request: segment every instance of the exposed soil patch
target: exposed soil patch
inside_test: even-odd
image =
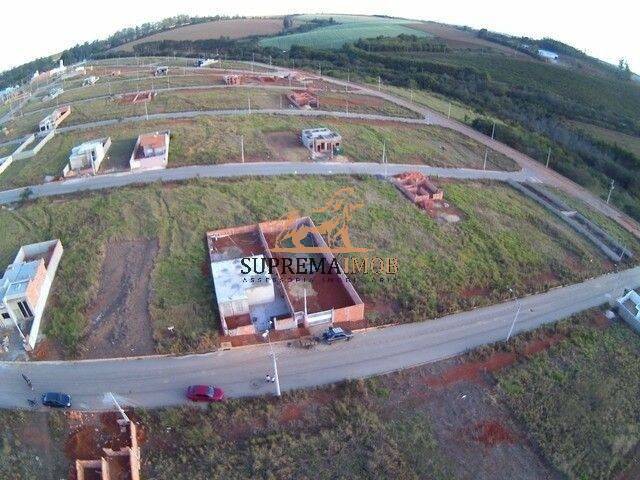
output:
[[[308,161],[310,156],[308,150],[303,146],[295,133],[287,131],[283,132],[276,132],[265,134],[266,140],[272,154],[268,156],[267,160],[274,161],[299,162]]]
[[[494,372],[513,364],[517,358],[515,353],[498,352],[491,355],[488,359],[481,361],[465,361],[446,370],[440,375],[427,378],[426,383],[429,387],[436,388],[442,388],[455,383],[462,381],[483,383],[484,374]]]
[[[477,422],[470,430],[470,435],[472,439],[487,446],[495,446],[504,443],[511,444],[515,443],[516,439],[514,434],[500,422],[493,420],[495,421],[485,421]]]
[[[150,277],[158,247],[156,240],[138,240],[140,241],[113,242],[107,245],[105,260],[103,265],[101,282],[96,300],[87,313],[89,323],[82,346],[82,358],[105,358],[151,354],[155,351],[151,324],[148,307],[150,298]]]
[[[491,289],[488,287],[473,287],[462,290],[460,294],[462,298],[483,297],[488,297],[491,293]]]

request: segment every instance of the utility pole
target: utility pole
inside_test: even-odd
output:
[[[493,140],[495,136],[495,132],[496,124],[494,120],[493,124],[491,138]]]
[[[507,343],[508,342],[512,333],[516,322],[518,317],[521,310],[521,305],[518,306],[518,307],[512,323],[507,336],[506,339]]]
[[[248,108],[250,114],[251,112],[251,99],[249,95],[248,100]]]
[[[486,167],[488,155],[488,148],[485,148],[485,152],[483,166],[483,170],[486,170]]]
[[[281,393],[280,382],[277,367],[277,362],[275,353],[272,345],[270,341],[269,329],[262,334],[263,338],[266,338],[268,342],[273,363],[273,368],[275,381],[276,391],[276,396],[281,398]]]
[[[149,120],[148,113],[148,108],[147,103],[149,102],[145,101],[144,100],[145,110],[145,116],[147,121]]]
[[[451,102],[449,102],[448,109],[448,113],[447,118],[450,119],[451,115]]]
[[[414,90],[410,89],[410,100],[413,104],[413,91]]]
[[[378,76],[378,91],[382,90],[381,89],[381,76]]]
[[[606,203],[609,204],[611,195],[613,190],[614,190],[614,181],[612,178],[611,182],[610,187],[607,198]]]
[[[550,167],[549,166],[551,151],[551,147],[549,147],[548,152],[547,158],[546,161],[546,168]]]
[[[119,412],[125,421],[131,423],[131,421],[119,404],[112,392],[109,392],[109,396],[110,395],[113,402]]]
[[[255,54],[253,51],[252,53],[252,74],[254,71],[255,58]]]
[[[269,55],[269,65],[272,66],[272,57],[273,56]]]
[[[240,138],[241,154],[241,160],[243,164],[245,162],[244,149],[244,138],[242,134]]]

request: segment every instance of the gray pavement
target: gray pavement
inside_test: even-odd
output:
[[[543,324],[554,322],[605,302],[607,294],[619,295],[625,287],[632,288],[640,285],[640,266],[622,272],[601,276],[579,284],[554,289],[548,292],[437,319],[356,333],[351,342],[329,346],[320,345],[310,350],[279,344],[275,345],[282,387],[286,390],[316,386],[344,380],[385,373],[454,356],[481,345],[504,340],[514,319],[517,308],[522,307],[513,333],[534,329]],[[232,397],[267,395],[273,394],[273,385],[264,383],[264,375],[270,372],[271,361],[266,346],[260,345],[199,355],[62,362],[0,363],[0,407],[27,407],[26,400],[31,394],[20,375],[24,373],[32,379],[37,395],[49,390],[65,391],[74,397],[74,408],[94,410],[113,409],[106,392],[113,392],[123,405],[155,407],[184,403],[184,388],[191,384],[206,383],[219,385]]]
[[[450,178],[471,179],[514,180],[519,181],[527,179],[527,170],[512,172],[455,168],[443,168],[418,165],[364,163],[311,162],[258,162],[254,163],[229,163],[217,165],[190,166],[142,172],[123,172],[71,179],[9,190],[0,191],[0,205],[19,201],[21,193],[29,188],[33,194],[28,198],[35,198],[60,195],[119,187],[137,184],[146,184],[158,181],[179,181],[194,178],[226,178],[248,176],[303,175],[351,175],[355,174],[370,175],[391,175],[407,171],[420,171],[428,175]]]

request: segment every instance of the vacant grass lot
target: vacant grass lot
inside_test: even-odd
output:
[[[189,408],[175,408],[156,411],[137,411],[142,423],[149,428],[148,436],[153,439],[142,447],[143,477],[159,480],[178,478],[239,479],[249,478],[308,479],[355,479],[388,478],[409,479],[428,478],[433,480],[449,478],[431,429],[431,420],[424,413],[397,409],[390,413],[385,401],[389,393],[374,380],[356,382],[318,391],[288,393],[279,401],[262,399],[230,401],[205,410]],[[168,438],[166,431],[173,432]]]
[[[571,333],[567,339],[526,363],[515,366],[498,376],[499,386],[506,401],[516,416],[524,423],[531,437],[554,466],[571,479],[605,479],[616,478],[615,473],[623,470],[640,451],[640,405],[637,400],[640,393],[640,338],[624,324],[616,324],[602,331],[586,325]],[[624,478],[638,478],[633,474]]]
[[[158,352],[208,349],[217,340],[218,323],[212,305],[211,284],[203,235],[209,230],[278,218],[294,208],[305,214],[325,203],[337,189],[352,185],[366,206],[353,217],[350,232],[355,244],[371,248],[378,256],[399,258],[400,270],[394,279],[383,282],[373,275],[354,275],[352,281],[367,302],[378,302],[394,309],[383,316],[369,310],[369,319],[376,324],[422,320],[507,298],[511,287],[519,294],[541,291],[558,284],[574,282],[611,269],[588,244],[540,207],[503,185],[474,182],[444,184],[447,199],[459,209],[464,219],[458,224],[440,225],[409,203],[390,185],[373,179],[289,177],[276,179],[221,182],[200,180],[178,185],[156,185],[88,195],[83,197],[37,200],[13,211],[0,210],[0,264],[7,264],[21,244],[59,237],[66,248],[45,314],[44,331],[60,342],[67,353],[72,356],[86,330],[86,310],[96,293],[106,242],[144,238],[158,239],[159,251],[153,271],[150,311]],[[165,330],[175,325],[174,334]]]
[[[64,455],[64,442],[67,432],[67,420],[63,412],[39,412],[11,410],[0,410],[0,421],[2,425],[0,434],[0,478],[20,480],[39,479],[56,480],[67,476],[69,464]]]
[[[69,126],[103,120],[121,119],[131,117],[144,116],[148,110],[148,114],[174,112],[220,110],[274,109],[287,108],[288,103],[284,92],[279,89],[241,88],[218,88],[207,90],[200,89],[159,92],[155,99],[148,103],[146,111],[144,104],[123,104],[106,97],[73,104],[71,114],[61,126]],[[419,118],[419,114],[387,101],[382,101],[378,98],[361,95],[351,95],[348,99],[345,93],[319,93],[320,105],[322,110],[343,112],[348,109],[350,113],[375,114],[411,118]],[[36,129],[39,121],[50,112],[48,109],[25,114],[9,122],[8,140],[29,133]]]
[[[478,143],[453,131],[436,126],[423,126],[387,123],[374,123],[337,119],[255,115],[232,117],[204,117],[171,121],[155,121],[109,126],[96,129],[58,134],[32,159],[14,162],[0,177],[0,190],[42,183],[45,176],[59,176],[68,159],[71,148],[84,141],[110,135],[113,142],[108,157],[101,166],[101,172],[129,168],[128,161],[139,133],[169,129],[172,133],[170,146],[169,167],[199,164],[216,164],[240,161],[240,136],[244,136],[245,161],[287,161],[293,159],[283,150],[284,146],[300,154],[296,157],[307,158],[307,154],[297,138],[301,129],[322,126],[333,128],[342,135],[345,154],[352,162],[380,162],[382,155],[383,141],[386,145],[387,160],[391,163],[425,164],[433,166],[483,168],[484,148]],[[515,163],[500,153],[489,151],[487,169],[517,170]],[[284,134],[287,145],[272,143],[271,134]]]

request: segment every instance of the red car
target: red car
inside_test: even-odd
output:
[[[186,397],[190,400],[197,402],[220,402],[224,400],[224,391],[221,389],[213,386],[207,385],[193,385],[188,387],[186,393]]]

